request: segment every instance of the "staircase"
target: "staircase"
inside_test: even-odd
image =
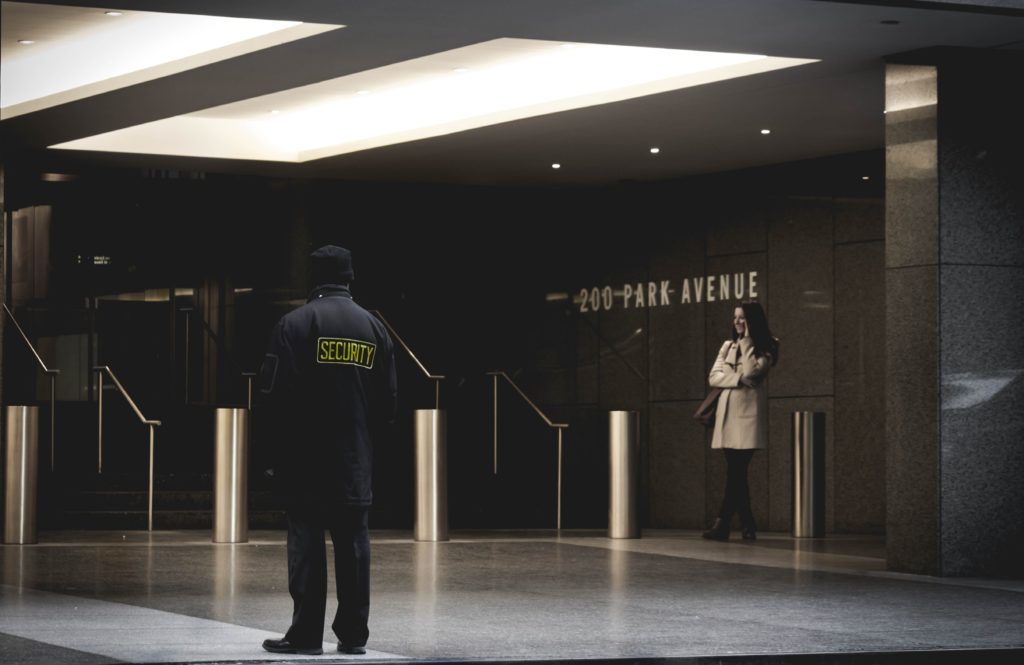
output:
[[[148,431],[129,413],[119,413],[117,401],[111,400],[104,417],[103,472],[98,471],[96,409],[87,403],[59,403],[58,409],[56,465],[51,474],[49,460],[49,432],[40,432],[39,489],[39,529],[60,529],[146,530],[148,522]],[[181,405],[156,429],[153,516],[153,529],[212,529],[214,476],[214,408],[207,406]],[[286,527],[284,505],[255,464],[250,450],[249,507],[249,525],[251,529],[277,529]]]
[[[40,517],[40,529],[147,530],[148,504],[147,477],[137,474],[105,473],[93,474],[74,488],[62,488],[51,495],[52,502]],[[163,530],[199,529],[210,530],[213,525],[213,474],[169,474],[156,476],[154,480],[153,528]],[[249,487],[249,529],[286,529],[285,512],[280,500],[268,489],[255,490]]]

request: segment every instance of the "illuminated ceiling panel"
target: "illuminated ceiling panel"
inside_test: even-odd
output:
[[[817,61],[756,55],[502,38],[210,109],[58,144],[52,148],[236,159],[299,162],[447,134],[514,120],[639,97]]]
[[[343,27],[336,25],[306,24],[295,22],[133,11],[107,13],[104,9],[3,2],[0,43],[0,118],[5,119],[88,97]]]

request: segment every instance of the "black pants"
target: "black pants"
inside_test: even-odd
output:
[[[340,642],[348,646],[363,646],[367,642],[370,586],[370,552],[368,530],[368,507],[348,506],[329,511],[308,507],[294,507],[288,510],[289,529],[287,542],[289,589],[294,605],[292,624],[285,638],[298,647],[319,646],[323,640],[327,587],[327,571],[325,530],[329,530],[334,547],[334,558],[338,603],[338,608],[332,627]]]
[[[750,502],[750,494],[747,473],[749,464],[756,450],[752,449],[735,449],[723,448],[727,465],[727,477],[725,493],[719,513],[719,517],[725,525],[729,525],[734,514],[739,514],[741,524],[745,527],[755,527]]]

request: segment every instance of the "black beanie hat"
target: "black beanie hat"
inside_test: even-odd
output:
[[[343,284],[352,281],[354,277],[351,252],[347,249],[333,245],[326,245],[319,248],[310,254],[313,278],[316,284]]]

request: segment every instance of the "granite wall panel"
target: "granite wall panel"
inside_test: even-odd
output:
[[[941,271],[941,469],[942,574],[963,575],[1005,574],[1019,575],[1019,562],[1024,559],[1024,419],[1020,406],[1024,401],[1024,348],[1019,339],[1020,318],[1016,307],[1006,307],[1024,291],[1024,268],[977,266],[942,266]]]
[[[938,260],[938,207],[939,203],[937,173],[938,153],[937,130],[937,68],[930,66],[889,64],[886,69],[886,114],[885,131],[886,153],[886,266],[893,267],[936,264]]]
[[[833,391],[833,240],[832,201],[794,199],[774,206],[769,228],[768,270],[771,287],[766,308],[773,333],[780,339],[780,362],[771,373],[770,396],[830,396]]]
[[[673,242],[665,243],[655,250],[651,263],[650,278],[660,285],[662,280],[669,280],[672,291],[669,306],[659,305],[648,309],[649,336],[648,340],[650,377],[648,398],[653,401],[702,399],[704,387],[704,304],[681,304],[681,285],[684,279],[705,274],[704,239],[702,234],[689,234]]]
[[[835,256],[835,414],[834,422],[836,483],[835,488],[835,530],[848,532],[881,532],[885,522],[885,375],[885,288],[884,247],[881,241],[837,245]]]
[[[936,267],[924,266],[886,270],[886,422],[887,440],[886,463],[886,523],[888,564],[892,569],[931,574],[939,573],[939,500],[938,472],[940,460],[937,442],[939,434],[939,322],[938,271]]]
[[[885,240],[885,205],[883,199],[845,199],[836,201],[834,215],[834,232],[836,244],[842,244],[878,240]]]
[[[650,481],[650,526],[657,528],[699,529],[705,526],[705,461],[707,450],[704,428],[691,419],[691,415],[700,402],[688,401],[652,403],[650,407],[650,456],[647,461]]]

